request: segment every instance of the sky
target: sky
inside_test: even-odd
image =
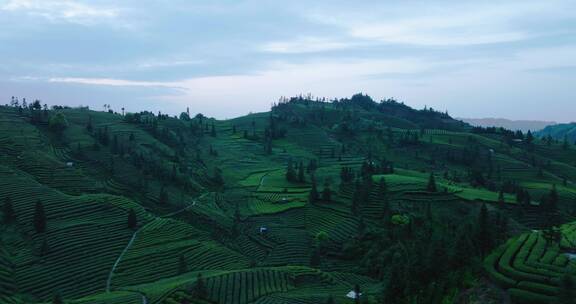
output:
[[[371,95],[375,100],[394,98],[418,109],[426,106],[445,111],[456,117],[527,119],[567,122],[576,120],[576,0],[558,0],[417,1],[409,0],[374,1],[310,0],[273,1],[265,0],[135,0],[119,1],[97,0],[0,0],[0,104],[8,103],[12,96],[38,100],[51,105],[89,106],[100,111],[106,103],[119,112],[123,106],[128,111],[150,110],[177,115],[186,110],[219,118],[230,118],[254,112],[267,111],[280,97],[304,94],[329,98],[347,97],[359,92]]]

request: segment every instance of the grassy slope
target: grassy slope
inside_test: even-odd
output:
[[[10,196],[15,204],[18,221],[16,226],[2,228],[2,242],[8,250],[0,256],[0,281],[6,286],[16,286],[23,298],[47,300],[55,290],[78,303],[136,303],[143,293],[151,303],[158,303],[186,295],[176,293],[194,283],[197,273],[201,272],[207,280],[211,298],[222,303],[314,303],[333,293],[339,301],[346,301],[342,295],[357,282],[369,290],[378,285],[369,278],[345,273],[354,271],[354,267],[338,260],[328,261],[317,269],[308,268],[312,238],[317,232],[326,231],[333,242],[342,242],[354,235],[359,220],[350,214],[350,193],[345,187],[335,193],[333,203],[329,205],[310,205],[306,203],[310,182],[308,175],[305,183],[287,183],[284,176],[286,162],[290,158],[307,162],[310,158],[318,158],[320,166],[316,176],[319,181],[331,180],[333,189],[338,190],[338,175],[342,166],[360,167],[366,154],[361,148],[365,142],[373,142],[373,148],[400,167],[394,174],[385,176],[392,195],[391,202],[400,209],[420,206],[426,201],[433,201],[442,212],[450,212],[451,203],[462,204],[483,201],[497,203],[498,193],[437,177],[439,187],[448,189],[447,193],[431,196],[424,192],[430,170],[466,173],[466,167],[458,164],[437,164],[430,161],[438,153],[445,151],[461,151],[473,141],[486,150],[494,149],[494,166],[501,168],[501,178],[518,180],[538,197],[554,183],[560,185],[562,176],[576,177],[574,164],[575,150],[561,151],[559,147],[538,147],[536,155],[553,163],[540,178],[520,149],[503,145],[495,138],[462,132],[427,130],[420,147],[391,149],[385,142],[367,135],[354,139],[336,139],[329,124],[311,125],[303,127],[286,125],[287,136],[274,142],[272,155],[265,155],[261,141],[243,138],[244,129],[251,135],[253,121],[257,135],[262,136],[269,117],[265,112],[227,121],[215,121],[217,136],[211,137],[208,130],[200,139],[188,134],[178,163],[174,162],[175,149],[138,125],[125,123],[120,115],[82,110],[64,110],[70,124],[65,132],[63,142],[56,141],[46,127],[33,125],[10,109],[0,108],[0,178],[5,186],[0,191],[0,198]],[[170,171],[171,165],[187,166],[192,186],[186,188],[170,183],[165,185],[169,198],[169,205],[158,204],[161,183],[158,178],[135,167],[128,157],[114,155],[107,146],[93,152],[94,136],[84,129],[90,115],[95,128],[104,128],[137,151],[154,155]],[[126,228],[126,214],[129,207],[137,210],[141,229],[112,276],[112,293],[105,293],[106,281],[112,266],[135,232]],[[43,200],[48,214],[49,229],[45,235],[38,235],[32,231],[31,219],[35,200]],[[397,137],[408,129],[418,132],[418,126],[412,122],[388,116],[368,116],[364,118],[392,126]],[[377,225],[381,204],[370,200],[362,208],[369,224]],[[208,181],[215,168],[221,168],[226,182],[226,191],[218,194]],[[558,186],[563,205],[574,198],[575,188],[571,183],[566,187]],[[240,213],[239,237],[230,236],[236,207]],[[47,256],[38,256],[38,246],[44,238],[51,245]],[[179,129],[181,122],[172,119],[160,123],[167,128]],[[179,256],[184,256],[188,268],[185,273],[178,273]],[[327,108],[329,120],[338,121],[338,111]],[[137,187],[142,178],[147,180],[146,192]],[[352,148],[343,154],[339,151],[343,142]],[[266,235],[260,235],[259,228],[264,226],[270,229]],[[207,155],[210,146],[218,152],[218,156]],[[196,161],[196,149],[201,151],[202,162]],[[113,158],[115,172],[106,169]],[[78,144],[83,152],[83,157],[76,156]],[[513,197],[506,195],[506,201],[513,206]],[[161,217],[179,210],[183,211],[167,218]],[[131,133],[136,138],[135,142],[127,142]],[[75,162],[72,168],[65,166],[68,161]],[[305,115],[306,108],[296,108]]]

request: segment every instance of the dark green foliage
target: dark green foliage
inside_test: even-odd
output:
[[[437,192],[437,187],[434,174],[432,172],[429,177],[429,178],[426,189],[429,192]]]
[[[8,224],[14,222],[16,218],[16,214],[14,209],[13,206],[12,201],[10,197],[5,197],[2,210],[3,214],[3,223]]]
[[[286,175],[286,180],[290,182],[295,182],[299,179],[297,179],[297,174],[293,164],[292,160],[289,160],[288,162],[285,177]]]
[[[127,224],[128,228],[130,229],[134,229],[138,226],[138,222],[136,212],[131,208],[128,213]]]
[[[333,296],[329,296],[326,302],[326,304],[335,304],[335,301]]]
[[[324,185],[324,187],[322,193],[322,200],[325,202],[330,202],[332,199],[332,192],[331,190],[330,185],[327,181]]]
[[[45,256],[50,253],[50,248],[48,242],[46,238],[44,238],[40,246],[39,250],[39,254],[41,257]]]
[[[313,177],[312,179],[312,185],[311,189],[309,193],[308,200],[309,203],[314,203],[318,201],[319,199],[319,195],[317,187],[317,183],[315,179]]]
[[[35,231],[38,233],[44,233],[46,230],[47,222],[46,215],[43,204],[39,201],[37,201],[35,205],[34,219],[33,220]]]
[[[165,205],[169,203],[169,199],[168,194],[163,184],[160,189],[159,198],[159,203]]]
[[[61,295],[59,294],[61,293],[55,293],[52,299],[52,304],[64,304],[64,300],[63,300]]]
[[[557,297],[556,303],[561,304],[576,304],[576,284],[572,275],[567,273],[562,276],[560,283],[560,288],[559,293]]]
[[[341,168],[340,177],[341,181],[344,185],[345,184],[352,182],[354,178],[354,173],[352,169],[352,168],[344,166]]]
[[[208,294],[203,277],[201,273],[197,274],[197,279],[195,283],[192,288],[191,293],[196,299],[206,299],[208,295]]]
[[[318,249],[314,249],[310,257],[310,266],[312,267],[316,267],[320,266],[321,262],[321,257],[320,250]]]
[[[356,296],[354,300],[354,301],[356,304],[360,303],[361,294],[361,290],[360,285],[356,284],[355,283],[354,289],[354,293],[355,291]]]
[[[178,275],[186,273],[188,270],[188,266],[187,261],[184,255],[182,254],[180,254],[178,258]]]
[[[298,182],[302,183],[305,182],[304,166],[302,162],[299,162],[298,169]]]
[[[58,112],[50,118],[49,123],[49,128],[54,132],[59,135],[67,128],[69,124],[64,114],[59,112]]]
[[[490,227],[488,210],[486,204],[482,204],[479,214],[478,223],[478,227],[477,238],[479,250],[481,255],[484,256],[487,254],[491,247],[491,242]]]
[[[92,116],[89,116],[88,119],[86,126],[86,130],[90,133],[94,132],[93,131],[93,127]]]
[[[212,178],[213,182],[219,187],[221,187],[225,185],[225,181],[222,175],[222,171],[218,168],[215,168],[214,170],[214,174]]]

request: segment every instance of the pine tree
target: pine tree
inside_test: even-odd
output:
[[[437,192],[437,188],[434,174],[432,172],[429,177],[428,183],[426,188],[428,192]]]
[[[553,185],[552,190],[551,188],[550,192],[547,197],[547,208],[549,212],[554,212],[556,211],[558,207],[559,197],[556,187],[556,185]]]
[[[361,290],[359,285],[357,283],[354,287],[355,296],[354,301],[355,304],[361,303],[360,302]]]
[[[295,182],[297,179],[296,171],[295,171],[292,160],[289,160],[287,167],[286,174],[286,180],[290,182]]]
[[[331,191],[330,186],[328,182],[327,181],[324,185],[324,188],[322,192],[322,200],[326,202],[330,202],[331,200]]]
[[[92,116],[90,116],[89,115],[88,120],[86,127],[86,130],[90,133],[92,133],[93,129],[92,120]]]
[[[36,232],[39,233],[44,233],[46,230],[47,223],[46,218],[46,216],[43,204],[39,201],[37,201],[35,205],[34,222],[34,227]]]
[[[319,197],[319,193],[318,193],[316,180],[313,177],[312,180],[312,184],[311,191],[310,191],[308,199],[309,203],[314,203],[318,201]]]
[[[490,247],[490,236],[489,223],[488,212],[486,204],[483,204],[480,210],[478,224],[478,230],[477,239],[481,255],[483,258],[488,251],[489,251]]]
[[[310,257],[310,266],[312,267],[316,267],[320,265],[321,263],[321,258],[320,251],[318,248],[314,248],[312,253]]]
[[[128,228],[133,229],[135,229],[138,225],[137,216],[135,211],[131,208],[128,213],[127,224],[128,224]]]
[[[7,224],[11,223],[15,220],[16,216],[13,206],[12,201],[10,197],[6,197],[4,200],[3,208],[3,223]]]
[[[305,181],[304,167],[302,162],[299,162],[298,169],[298,180],[300,183],[304,183]]]
[[[212,137],[216,137],[216,131],[214,123],[212,123],[211,128],[211,133],[210,133]]]
[[[201,273],[197,274],[197,278],[196,282],[193,287],[192,291],[192,295],[198,299],[206,299],[207,295],[207,290]]]
[[[568,150],[569,148],[569,143],[567,134],[565,134],[563,142],[563,150]]]
[[[532,132],[529,129],[526,136],[526,142],[529,146],[530,145],[533,143],[534,139]]]
[[[358,181],[355,183],[355,187],[352,198],[351,211],[351,212],[353,215],[357,215],[359,211],[361,202],[361,195],[362,197],[361,191],[361,187],[359,182]]]
[[[504,205],[505,202],[504,193],[502,190],[500,190],[498,196],[498,202],[502,205]]]

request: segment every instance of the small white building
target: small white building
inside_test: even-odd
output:
[[[353,299],[356,299],[361,297],[362,293],[358,293],[358,294],[353,290],[348,293],[347,293],[346,297]]]
[[[268,228],[263,226],[259,228],[260,235],[261,234],[266,233],[268,230]]]
[[[73,167],[74,165],[74,163],[72,162],[67,162],[66,165],[68,167]]]

